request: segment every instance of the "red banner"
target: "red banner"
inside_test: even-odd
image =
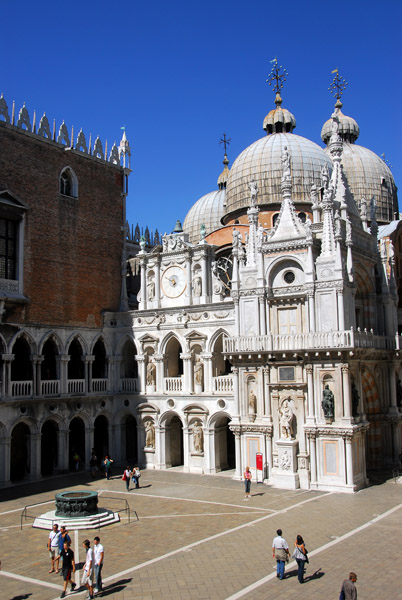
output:
[[[261,453],[257,453],[256,456],[256,469],[262,471],[263,469],[263,454]]]

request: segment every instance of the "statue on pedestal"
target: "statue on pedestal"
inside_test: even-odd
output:
[[[257,403],[257,398],[253,390],[250,390],[248,398],[248,409],[249,413],[254,414],[256,413]]]
[[[198,453],[203,453],[204,449],[203,430],[200,421],[196,421],[193,426],[193,443],[194,451]]]
[[[326,384],[323,391],[322,398],[322,406],[325,418],[329,420],[334,420],[334,394],[330,389],[328,384]]]
[[[155,428],[152,422],[151,421],[147,421],[145,425],[146,437],[146,444],[145,442],[146,447],[154,448],[155,446]]]
[[[203,384],[203,364],[198,356],[194,367],[194,380],[196,385],[202,386]]]
[[[294,414],[288,400],[284,400],[281,407],[279,408],[280,420],[281,439],[292,439],[293,435],[293,426],[292,426]]]
[[[202,282],[201,277],[198,276],[194,279],[193,284],[193,295],[196,297],[200,297],[202,293]]]
[[[147,385],[155,385],[156,379],[156,367],[154,363],[150,360],[147,365],[147,370],[146,377]]]
[[[151,276],[148,280],[147,285],[147,297],[149,301],[152,301],[154,299],[155,295],[155,283],[153,278]]]

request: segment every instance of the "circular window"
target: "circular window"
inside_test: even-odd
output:
[[[20,409],[21,414],[25,414],[27,409],[26,410],[26,406],[21,406]]]
[[[219,399],[217,403],[219,408],[222,409],[224,409],[226,406],[226,404],[224,400],[223,399]]]
[[[101,407],[104,408],[106,404],[104,400],[102,400],[101,403]]]
[[[171,408],[173,408],[175,405],[175,403],[173,399],[169,399],[167,402],[167,405]]]
[[[125,399],[123,404],[124,404],[125,407],[128,407],[129,405],[129,400],[127,399]]]
[[[286,271],[284,275],[284,281],[288,284],[292,284],[295,280],[295,276],[294,272],[290,271]]]

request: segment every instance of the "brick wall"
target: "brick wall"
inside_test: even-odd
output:
[[[7,310],[6,321],[19,323],[81,326],[99,326],[101,322],[101,310],[118,310],[120,297],[122,234],[121,229],[124,217],[124,200],[121,195],[123,173],[121,168],[88,157],[77,151],[65,149],[58,144],[6,125],[0,122],[0,189],[8,189],[27,204],[24,247],[24,294],[30,301],[23,307],[14,307]],[[78,199],[59,195],[59,176],[62,169],[69,165],[77,176],[79,186]]]

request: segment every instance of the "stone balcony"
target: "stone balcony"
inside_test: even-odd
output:
[[[402,345],[400,335],[384,336],[376,335],[371,331],[351,330],[341,331],[313,332],[281,335],[276,334],[229,337],[224,339],[224,347],[223,351],[225,355],[282,351],[325,350],[334,350],[364,348],[398,350]]]

